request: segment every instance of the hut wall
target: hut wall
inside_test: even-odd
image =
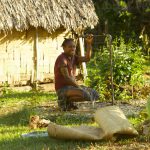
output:
[[[47,32],[40,29],[38,31],[38,47],[37,56],[38,60],[37,65],[37,78],[39,81],[46,82],[54,78],[54,64],[57,57],[61,52],[62,54],[63,49],[62,49],[61,45],[64,39],[64,37],[66,37],[68,32],[61,29],[57,30],[56,32],[52,34],[48,34]]]
[[[0,76],[0,84],[6,83],[7,82],[9,84],[19,84],[21,80],[22,81],[25,81],[30,80],[30,77],[32,69],[32,48],[33,43],[32,36],[29,36],[28,37],[27,32],[21,32],[13,31],[13,32],[9,34],[6,36],[2,34],[0,34]],[[32,35],[33,33],[31,32],[30,34]]]
[[[33,68],[33,52],[35,33],[35,28],[31,28],[27,31],[22,32],[14,31],[13,31],[6,36],[5,35],[1,33],[0,36],[0,85],[4,85],[4,83],[7,83],[11,85],[22,85],[26,84],[31,81]],[[62,51],[61,44],[64,38],[64,36],[66,36],[68,32],[63,29],[58,30],[52,34],[47,33],[46,31],[42,29],[38,29],[38,37],[37,58],[37,80],[41,81],[42,82],[48,82],[52,79],[54,78],[54,64],[57,57]]]

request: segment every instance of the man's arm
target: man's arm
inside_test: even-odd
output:
[[[67,68],[68,67],[63,66],[61,67],[60,68],[61,74],[62,74],[67,84],[75,87],[79,87],[75,80],[75,78],[70,76],[69,75]]]
[[[78,60],[79,64],[81,62],[86,62],[90,61],[92,50],[92,49],[93,35],[91,34],[87,36],[86,39],[85,38],[87,52],[86,52],[85,56],[78,56]]]

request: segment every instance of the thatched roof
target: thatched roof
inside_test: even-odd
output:
[[[62,26],[67,29],[77,29],[78,27],[82,27],[84,28],[92,26],[97,24],[98,20],[98,18],[95,12],[94,4],[93,4],[92,0],[0,0],[0,31],[4,31],[5,32],[10,31],[14,28],[19,31],[28,30],[29,26],[38,27],[42,27],[48,31],[49,32],[55,31],[57,29]]]

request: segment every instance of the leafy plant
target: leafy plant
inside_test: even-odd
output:
[[[124,39],[121,37],[120,39],[116,39],[113,44],[114,52],[114,79],[117,84],[122,84],[129,83],[132,85],[134,85],[140,82],[142,82],[141,73],[142,75],[142,66],[144,62],[144,59],[141,52],[141,47],[139,46],[135,43],[131,41],[129,43],[125,43]]]
[[[138,87],[143,85],[142,70],[142,66],[144,62],[144,59],[141,52],[141,47],[132,41],[126,43],[122,37],[114,39],[112,47],[113,47],[113,76],[114,80],[115,96],[116,99],[130,99],[132,95],[132,90],[130,90],[134,87]],[[108,50],[106,46],[105,47],[104,45],[103,50],[97,50],[94,55],[93,59],[91,61],[88,65],[88,78],[85,83],[89,86],[95,88],[100,93],[101,97],[101,99],[109,99],[111,94],[110,93],[110,87],[111,89],[110,80],[110,55]]]
[[[96,29],[96,32],[106,33],[106,32],[110,34],[114,37],[118,37],[122,34],[123,38],[124,36],[125,41],[129,41],[130,39],[134,40],[143,46],[142,52],[143,51],[145,55],[150,55],[149,53],[150,41],[149,43],[150,36],[150,32],[149,28],[150,28],[147,22],[149,22],[150,2],[149,0],[142,0],[144,1],[138,0],[130,1],[120,0],[114,1],[108,0],[104,1],[100,0],[92,0],[95,4],[96,12],[100,20],[100,22],[98,26],[99,30]]]

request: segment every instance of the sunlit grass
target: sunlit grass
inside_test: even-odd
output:
[[[72,149],[81,149],[79,148],[88,149],[85,147],[91,147],[91,142],[68,141],[62,140],[57,140],[47,137],[35,137],[25,138],[20,135],[34,131],[29,129],[29,119],[31,115],[37,114],[37,113],[42,115],[42,112],[37,112],[36,107],[40,106],[40,104],[45,103],[51,101],[55,101],[57,98],[55,94],[56,93],[38,93],[32,92],[20,93],[14,92],[16,93],[8,93],[2,96],[0,100],[1,105],[0,110],[4,110],[0,112],[0,150],[32,150],[37,149],[35,150],[50,149],[65,149],[63,150]],[[88,117],[84,117],[84,115],[74,115],[70,117],[70,116],[65,113],[62,113],[61,116],[55,116],[54,122],[68,126],[79,125],[85,123],[89,124],[94,125],[93,121]],[[46,131],[46,127],[45,129],[41,129],[45,131]],[[37,131],[40,129],[36,130]]]
[[[31,105],[39,104],[41,102],[48,102],[53,101],[57,99],[56,94],[57,93],[50,93],[46,92],[48,93],[40,92],[8,92],[8,93],[1,96],[0,97],[0,107],[11,106],[13,106],[17,104],[30,104],[28,105],[32,104]]]
[[[34,130],[30,130],[29,125],[29,119],[31,115],[38,115],[43,116],[58,124],[69,126],[84,125],[93,126],[97,126],[92,116],[92,115],[79,114],[67,112],[56,112],[59,110],[53,111],[53,115],[47,110],[51,109],[46,107],[47,115],[45,115],[40,107],[44,102],[44,106],[51,101],[55,102],[57,98],[55,93],[47,93],[29,92],[24,93],[8,93],[4,95],[0,99],[0,105],[1,103],[0,112],[0,150],[106,150],[114,145],[114,141],[101,141],[97,142],[83,141],[78,141],[60,140],[48,137],[33,137],[27,138],[20,136],[23,134],[35,131],[46,131],[47,128]],[[119,141],[120,145],[132,143],[133,140],[127,139],[129,140],[123,140]],[[134,118],[130,118],[130,122],[137,125],[141,121]]]

